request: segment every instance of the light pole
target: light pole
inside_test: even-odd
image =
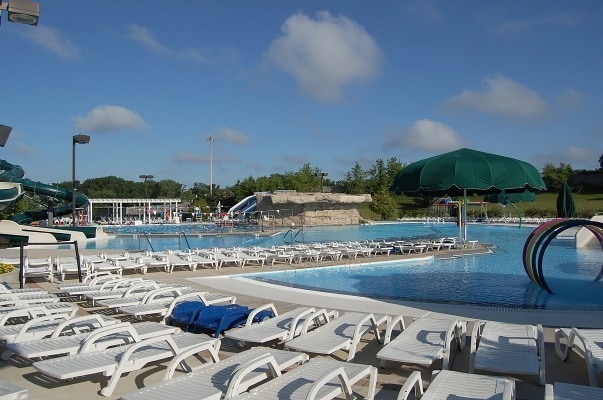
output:
[[[147,185],[147,180],[152,179],[155,177],[152,175],[146,175],[142,174],[144,175],[139,175],[139,179],[140,178],[144,180],[145,198],[145,202],[143,216],[143,224],[145,220],[145,216],[149,223],[150,221],[150,203],[149,206],[149,214],[147,217],[147,206],[146,202],[148,198]]]
[[[208,136],[206,140],[209,141],[210,145],[210,195],[214,194],[213,193],[213,149],[212,149],[215,138],[212,136]]]
[[[37,2],[26,0],[12,0],[7,3],[0,0],[0,15],[3,10],[8,12],[8,21],[28,25],[38,25],[39,15],[39,3]]]
[[[90,140],[90,136],[82,134],[78,134],[73,136],[72,145],[72,225],[75,226],[77,225],[76,214],[76,144],[87,144]]]
[[[148,197],[147,190],[147,180],[152,179],[155,177],[152,175],[139,175],[139,179],[140,178],[144,180],[145,195],[145,199],[149,198]]]
[[[321,194],[324,191],[323,186],[324,177],[329,175],[327,174],[329,173],[317,171],[315,174],[315,176],[320,177],[321,181],[320,183],[321,187]]]

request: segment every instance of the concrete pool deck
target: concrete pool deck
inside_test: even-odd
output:
[[[573,353],[568,362],[561,362],[554,353],[554,328],[558,326],[603,326],[603,312],[568,312],[539,310],[513,311],[502,309],[387,301],[279,287],[235,276],[241,273],[271,271],[291,267],[283,264],[273,266],[236,268],[224,266],[221,270],[201,269],[194,271],[178,270],[171,274],[153,271],[144,276],[162,283],[177,283],[208,291],[236,295],[238,303],[253,307],[273,302],[280,314],[300,305],[310,305],[345,311],[359,311],[395,315],[403,315],[409,319],[428,313],[435,315],[456,315],[468,320],[470,334],[473,321],[481,319],[533,324],[542,323],[545,327],[547,383],[558,381],[587,385],[588,380],[584,359]],[[59,399],[80,397],[88,399],[106,398],[115,399],[138,388],[161,381],[164,365],[152,365],[121,377],[113,396],[103,397],[99,393],[103,379],[99,377],[63,382],[44,377],[31,366],[31,361],[13,356],[9,361],[0,361],[0,379],[28,389],[30,398],[47,399]],[[416,369],[422,370],[425,385],[429,382],[431,369],[389,365],[379,369],[378,391],[376,399],[394,399],[400,387],[411,372]],[[538,385],[536,377],[520,377],[516,379],[517,389],[517,399],[544,399],[544,389]],[[355,362],[380,366],[375,354],[381,347],[370,335],[366,335]],[[451,370],[467,372],[469,363],[469,350],[467,346],[462,352],[455,352],[451,358]],[[70,300],[80,307],[82,313],[95,313],[112,314],[109,310],[91,306],[90,302]],[[241,350],[236,344],[223,338],[220,354],[224,357]],[[40,279],[27,282],[27,286],[36,286],[52,292],[57,292],[57,285]],[[28,251],[31,257],[44,255],[68,254],[69,251],[37,249]],[[0,250],[0,257],[11,258],[15,256],[14,249]],[[394,259],[399,256],[408,259],[409,255],[369,258],[369,262]],[[307,268],[317,264],[292,264],[293,268]],[[320,266],[336,264],[334,262],[322,262]],[[86,254],[95,254],[99,251],[82,251]],[[341,358],[344,353],[337,352],[334,357]],[[13,275],[12,287],[18,287]],[[122,314],[114,316],[127,320]],[[435,370],[441,364],[435,363]]]

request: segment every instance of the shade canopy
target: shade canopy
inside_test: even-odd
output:
[[[574,200],[569,186],[566,181],[562,186],[558,195],[557,200],[557,217],[562,218],[576,218],[576,208]]]
[[[508,193],[514,193],[527,191],[532,192],[546,190],[546,186],[536,168],[527,162],[504,156],[463,148],[458,150],[428,158],[408,165],[399,172],[391,189],[395,193],[403,193],[410,196],[417,195],[428,195],[439,196],[443,195],[458,196],[464,195],[500,193],[504,190]]]
[[[503,192],[510,193],[535,192],[546,190],[546,186],[537,170],[531,164],[509,157],[463,148],[458,150],[432,157],[410,164],[401,170],[397,175],[392,186],[391,191],[411,196],[429,195],[434,196],[464,196],[463,206],[459,208],[459,238],[467,240],[466,216],[467,208],[467,196],[474,194],[495,194]],[[461,234],[464,226],[464,235]]]

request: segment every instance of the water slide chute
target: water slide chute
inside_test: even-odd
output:
[[[227,214],[231,217],[233,217],[235,213],[243,214],[252,212],[256,209],[257,205],[257,199],[255,195],[251,195],[246,197],[233,206],[229,209]]]
[[[523,264],[526,272],[530,279],[551,294],[554,293],[547,283],[543,271],[543,261],[545,250],[553,239],[560,233],[568,229],[576,227],[585,227],[598,239],[603,249],[603,223],[591,220],[560,218],[551,220],[537,227],[528,237],[524,245],[523,254]],[[603,265],[601,271],[595,279],[595,281],[599,281],[603,276]]]
[[[12,183],[13,185],[22,187],[21,196],[23,195],[23,191],[26,191],[53,199],[57,199],[69,203],[64,205],[52,208],[52,212],[54,216],[61,216],[71,214],[73,207],[72,203],[73,191],[57,186],[50,185],[24,178],[24,172],[21,167],[0,159],[0,182]],[[44,210],[40,211],[29,211],[13,215],[10,219],[20,224],[28,224],[34,221],[44,220],[48,218],[48,211]],[[75,201],[75,206],[79,208],[88,206],[89,202],[87,197],[81,193],[76,192]],[[15,203],[18,199],[11,201],[8,192],[0,193],[0,204],[5,205],[4,209]],[[0,192],[2,192],[2,186],[0,186]],[[5,190],[15,190],[9,188]],[[8,197],[5,201],[3,197]]]

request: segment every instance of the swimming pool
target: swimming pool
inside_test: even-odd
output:
[[[556,294],[549,294],[531,281],[524,271],[521,256],[523,245],[532,228],[524,228],[477,225],[469,227],[473,237],[481,242],[493,244],[493,253],[417,262],[391,262],[362,264],[352,263],[342,266],[244,275],[255,280],[306,289],[385,299],[465,305],[494,306],[528,309],[552,309],[603,310],[603,283],[592,282],[601,267],[601,248],[582,249],[576,250],[574,240],[564,239],[555,239],[545,253],[544,264],[546,279]]]
[[[603,283],[592,282],[602,266],[601,248],[582,249],[577,250],[572,239],[555,239],[545,252],[544,267],[547,281],[556,294],[551,295],[530,281],[524,271],[521,256],[525,240],[532,231],[532,227],[503,226],[480,224],[473,224],[468,227],[469,238],[492,244],[493,254],[475,255],[423,262],[391,262],[358,266],[361,260],[338,267],[323,268],[245,275],[256,280],[315,290],[349,294],[375,298],[454,304],[489,305],[522,308],[603,310]],[[453,224],[394,223],[371,225],[327,227],[308,227],[303,232],[304,241],[338,241],[395,237],[422,237],[457,236],[458,228]],[[232,235],[189,237],[191,247],[201,248],[258,245],[266,246],[283,244],[284,240],[290,240],[292,233],[280,232],[268,237],[256,237],[252,235]],[[114,238],[113,248],[137,248],[140,238],[128,237]],[[154,238],[150,239],[154,247],[179,249],[178,238]],[[170,227],[164,226],[159,229],[169,232]]]

